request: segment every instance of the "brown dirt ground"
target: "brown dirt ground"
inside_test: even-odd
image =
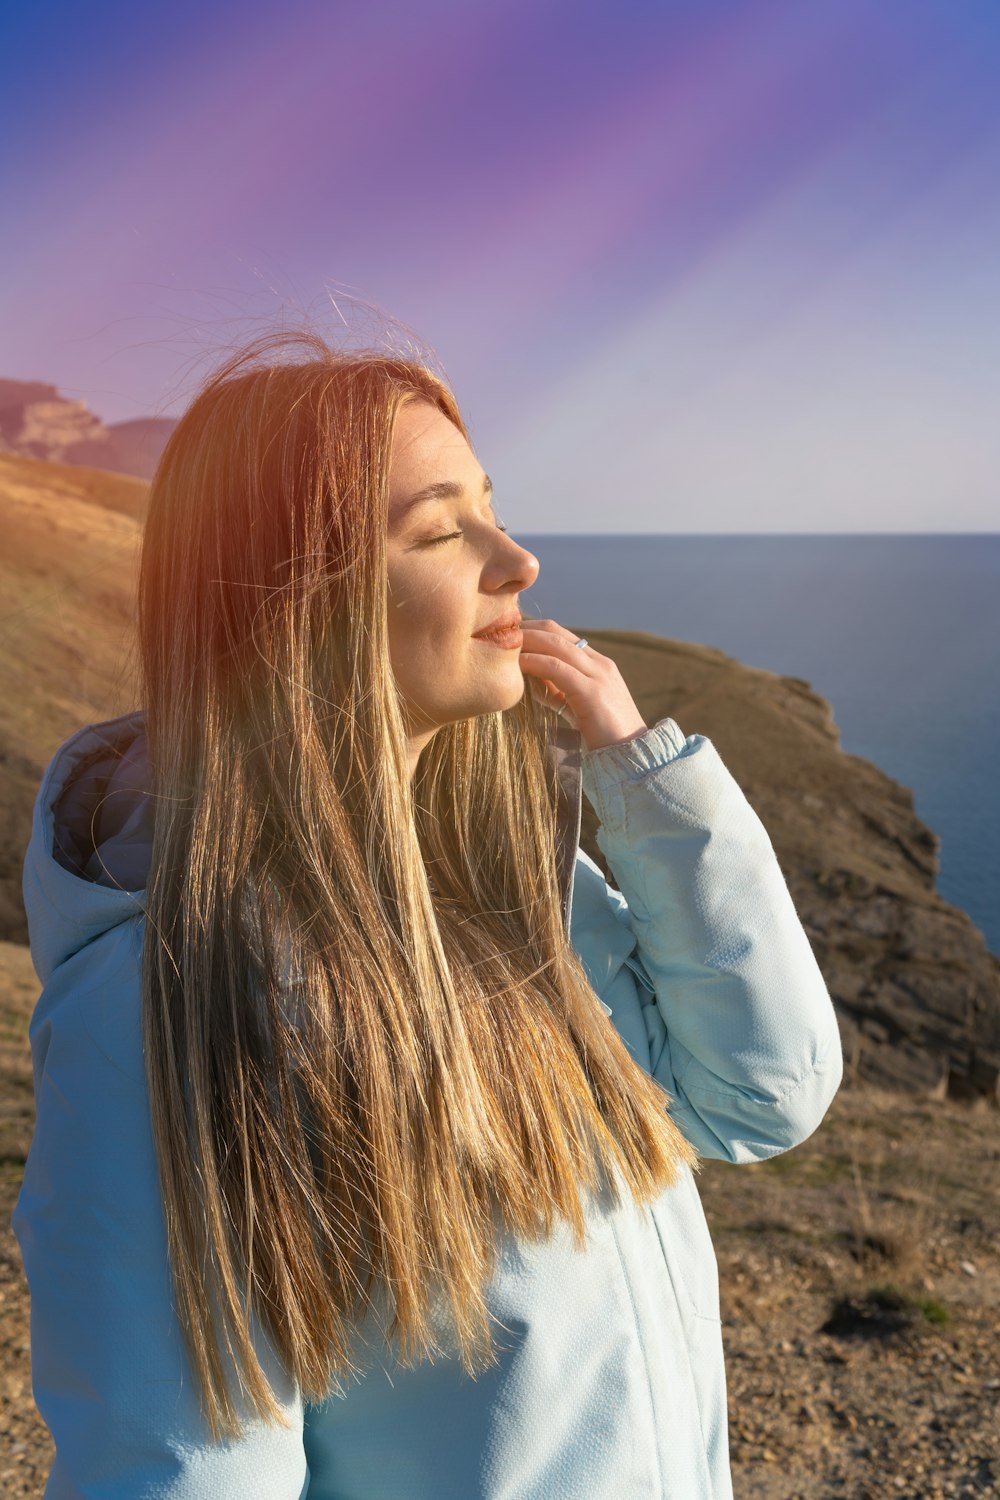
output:
[[[729,1387],[734,1486],[737,1500],[881,1500],[1000,1494],[1000,1134],[996,1109],[940,1099],[911,1099],[849,1084],[842,1090],[817,1134],[791,1153],[751,1168],[706,1162],[700,1184],[719,1259]],[[27,1293],[9,1221],[30,1139],[32,1095],[26,1024],[38,990],[25,948],[0,943],[0,1490],[6,1497],[41,1497],[53,1449],[31,1399]],[[840,1303],[839,1331],[822,1331]]]

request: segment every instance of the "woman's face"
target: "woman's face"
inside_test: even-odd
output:
[[[404,699],[409,730],[419,750],[443,724],[512,707],[526,690],[518,661],[521,636],[516,631],[500,644],[476,636],[504,618],[519,617],[518,595],[538,577],[539,561],[502,530],[492,505],[489,482],[465,438],[436,407],[416,399],[401,408],[394,431],[389,481],[388,561],[390,658],[395,678]]]

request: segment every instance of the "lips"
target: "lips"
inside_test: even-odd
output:
[[[521,615],[515,611],[499,617],[488,626],[475,633],[476,638],[481,638],[520,629],[521,623]]]

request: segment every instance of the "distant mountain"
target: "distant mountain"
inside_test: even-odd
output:
[[[62,398],[53,384],[0,378],[0,451],[46,460],[128,474],[145,479],[151,478],[167,440],[177,424],[176,419],[151,417],[106,424],[90,410],[85,402]]]

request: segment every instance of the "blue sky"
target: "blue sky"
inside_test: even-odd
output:
[[[986,0],[714,0],[710,3],[433,3],[157,5],[54,3],[4,12],[0,44],[17,62],[0,103],[5,252],[0,263],[0,376],[50,380],[109,420],[182,410],[203,370],[240,337],[305,314],[332,338],[412,340],[430,351],[455,388],[507,524],[523,531],[981,531],[998,529],[1000,247],[1000,8]]]

